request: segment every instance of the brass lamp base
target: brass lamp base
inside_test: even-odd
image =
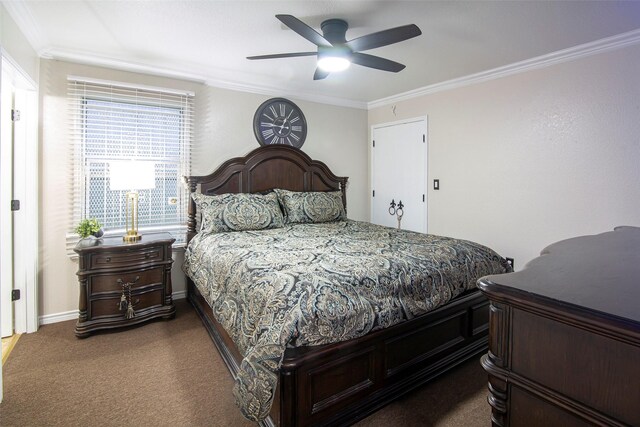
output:
[[[123,242],[130,243],[140,241],[142,237],[138,232],[138,193],[135,191],[129,191],[126,196],[126,232],[123,238]]]
[[[127,234],[123,236],[123,241],[128,243],[140,241],[142,237],[140,234],[133,232],[136,234],[130,233],[132,234]]]

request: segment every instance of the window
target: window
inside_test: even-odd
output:
[[[107,234],[124,232],[126,210],[125,191],[110,189],[109,169],[111,162],[125,160],[153,162],[155,173],[155,189],[139,190],[139,228],[141,233],[164,230],[172,233],[179,243],[184,243],[186,230],[187,192],[181,178],[190,173],[190,150],[192,138],[193,94],[148,87],[138,87],[69,77],[75,176],[74,181],[73,221],[70,239],[72,246],[77,239],[72,230],[81,219],[95,217],[101,222]]]

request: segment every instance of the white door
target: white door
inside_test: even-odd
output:
[[[375,126],[372,130],[372,205],[371,219],[372,223],[393,227],[398,227],[398,206],[401,201],[403,206],[401,224],[402,229],[427,233],[427,202],[426,198],[427,156],[427,125],[426,118],[385,125]],[[390,209],[392,201],[395,205],[396,215],[392,215],[394,209]]]
[[[37,303],[38,245],[38,107],[37,85],[9,58],[3,52],[1,64],[0,97],[0,292],[0,332],[3,337],[16,333],[35,332],[38,326]],[[12,303],[12,292],[16,288],[20,293],[20,299]],[[12,205],[12,200],[16,200],[20,206]]]
[[[0,244],[0,301],[1,305],[0,314],[0,330],[2,337],[12,336],[14,331],[13,316],[13,303],[11,297],[13,286],[13,218],[10,205],[12,197],[13,187],[13,123],[11,117],[11,111],[14,105],[14,93],[15,89],[5,69],[2,75],[1,86],[0,111]]]

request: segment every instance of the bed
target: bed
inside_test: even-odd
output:
[[[270,229],[215,233],[195,232],[204,226],[195,202],[207,199],[196,195],[189,205],[188,222],[188,246],[184,270],[187,274],[188,298],[195,308],[236,382],[234,393],[244,415],[264,425],[291,426],[351,424],[460,363],[485,351],[487,347],[488,321],[488,302],[474,286],[479,275],[496,274],[510,270],[506,261],[489,249],[475,243],[390,229],[348,220],[306,224],[284,224]],[[243,193],[249,196],[276,191],[281,203],[283,194],[326,194],[339,199],[346,210],[346,178],[337,176],[322,162],[314,160],[298,149],[282,146],[264,146],[244,156],[227,160],[211,175],[185,177],[190,193],[206,196]],[[385,279],[384,268],[405,274],[416,269],[407,260],[420,259],[418,247],[431,246],[430,252],[443,252],[443,270],[451,270],[451,277],[431,272],[404,280],[408,285],[397,291],[404,299],[387,311],[371,291],[366,297],[348,294],[355,287],[362,286],[364,276]],[[365,314],[350,314],[338,301],[363,301]],[[423,304],[412,296],[420,289],[430,294],[429,304]],[[351,273],[357,280],[345,274],[348,259],[358,272]],[[296,276],[295,285],[277,285],[286,277]],[[339,319],[334,323],[322,323],[328,312]],[[266,304],[272,314],[266,325],[262,316]],[[370,253],[361,263],[355,257],[359,251]],[[437,281],[449,283],[443,290],[434,291]],[[291,290],[310,277],[300,292]],[[204,285],[210,282],[226,284],[213,288]],[[260,309],[260,314],[251,316],[246,313]],[[275,288],[288,290],[284,294],[274,292]],[[259,289],[258,296],[250,293],[251,289]],[[366,280],[370,284],[379,279]]]

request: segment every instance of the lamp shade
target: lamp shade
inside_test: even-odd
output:
[[[110,174],[110,190],[136,190],[151,189],[155,188],[155,162],[145,161],[132,161],[127,160],[123,161],[111,161],[109,166]]]

